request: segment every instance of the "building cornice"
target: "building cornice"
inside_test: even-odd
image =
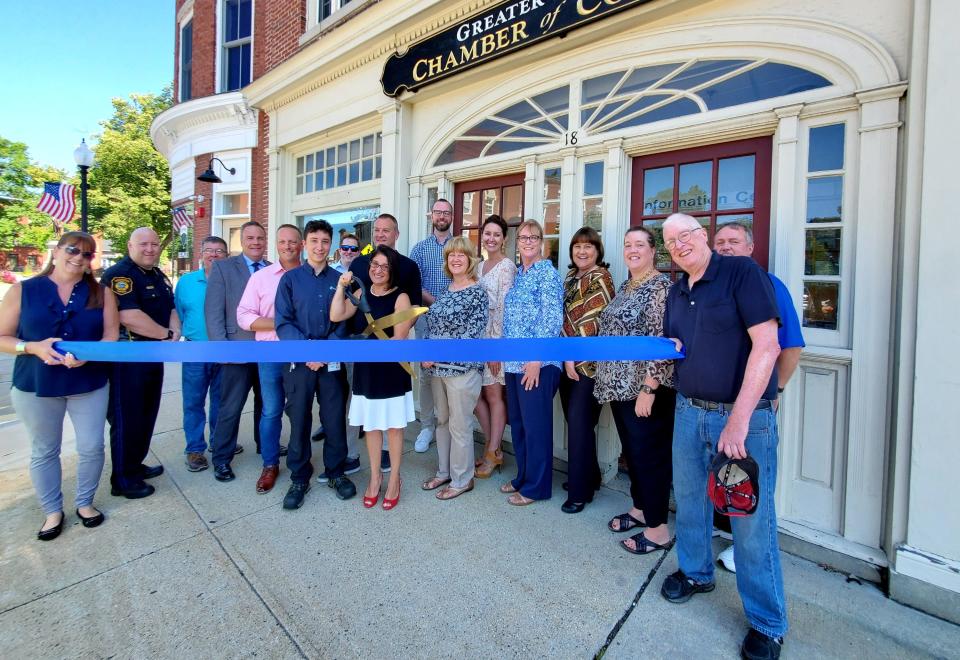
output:
[[[238,91],[199,98],[175,105],[157,116],[151,126],[151,139],[158,150],[170,161],[175,148],[182,139],[199,129],[204,132],[220,130],[233,131],[245,129],[256,131],[257,123],[257,110],[249,106],[242,93]]]

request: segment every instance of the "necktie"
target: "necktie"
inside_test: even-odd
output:
[[[259,262],[255,262],[252,264],[253,270],[255,274],[262,266],[263,265]]]

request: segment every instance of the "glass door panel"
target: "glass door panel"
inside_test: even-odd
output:
[[[467,237],[476,246],[481,257],[485,257],[485,253],[480,244],[480,229],[485,218],[495,214],[500,216],[508,223],[508,233],[506,239],[505,252],[508,256],[516,253],[516,228],[523,220],[523,173],[487,179],[460,183],[455,184],[455,207],[454,232]]]

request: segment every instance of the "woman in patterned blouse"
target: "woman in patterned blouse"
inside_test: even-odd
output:
[[[480,394],[483,362],[423,362],[421,366],[432,376],[432,387],[436,416],[436,435],[439,463],[436,475],[422,483],[422,490],[432,490],[446,486],[435,495],[440,500],[452,499],[474,488],[474,449],[471,418]],[[478,260],[472,243],[461,235],[448,240],[443,251],[445,275],[452,280],[451,285],[433,303],[427,316],[428,337],[432,339],[471,339],[482,338],[487,328],[488,310],[487,292],[478,284],[475,271]]]
[[[481,226],[481,243],[487,251],[487,258],[477,266],[477,273],[489,299],[489,314],[485,338],[500,338],[503,334],[504,300],[515,279],[517,270],[512,260],[506,258],[504,248],[508,227],[505,221],[499,215],[490,215]],[[501,362],[489,362],[484,365],[482,394],[478,400],[475,412],[486,439],[486,445],[483,458],[477,462],[475,476],[482,479],[489,478],[495,469],[499,469],[503,462],[501,445],[507,418],[504,375]]]
[[[667,524],[668,506],[672,472],[671,453],[675,399],[672,361],[602,362],[598,362],[594,394],[599,403],[609,402],[626,456],[631,483],[632,508],[628,512],[614,517],[607,525],[612,532],[624,532],[636,527],[646,527],[644,531],[620,542],[623,549],[635,554],[645,554],[667,547],[671,538]],[[661,336],[666,297],[671,284],[670,279],[655,268],[655,236],[643,227],[632,227],[625,233],[623,257],[630,274],[614,298],[601,314],[599,334],[603,336]]]
[[[597,460],[595,427],[598,423],[602,405],[594,398],[594,378],[597,363],[566,361],[559,388],[562,406],[567,423],[569,479],[567,483],[568,498],[561,508],[565,513],[580,513],[593,498],[593,493],[601,486],[601,476]],[[574,234],[569,247],[571,264],[564,283],[564,318],[562,335],[569,337],[597,336],[600,314],[614,296],[614,283],[603,260],[604,252],[599,233],[591,227],[583,227]]]
[[[560,362],[504,362],[510,426],[518,473],[517,477],[500,487],[501,492],[511,494],[507,501],[514,506],[525,506],[541,499],[550,499],[552,492],[553,417],[552,403],[558,387],[560,371]],[[542,257],[543,228],[535,220],[527,220],[519,225],[517,235],[521,264],[513,286],[505,297],[504,338],[545,338],[558,336],[562,327],[563,313],[563,291],[561,277],[550,261]]]

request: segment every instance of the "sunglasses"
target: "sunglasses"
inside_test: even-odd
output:
[[[81,255],[85,259],[89,260],[93,258],[97,253],[93,251],[83,251],[75,245],[68,245],[64,246],[64,250],[68,255],[73,256]]]
[[[357,252],[360,250],[359,246],[347,245],[341,245],[339,249],[342,251],[349,252]]]

